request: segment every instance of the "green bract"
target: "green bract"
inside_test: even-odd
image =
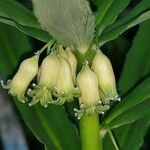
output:
[[[17,96],[18,100],[24,103],[27,98],[25,97],[25,93],[30,83],[37,74],[38,72],[38,62],[39,56],[36,55],[36,56],[29,58],[23,61],[20,66],[18,71],[15,76],[14,76],[12,80],[8,80],[8,82],[6,86],[5,84],[4,86],[3,81],[1,81],[2,85],[5,89],[9,89],[9,94],[14,95],[12,96]]]
[[[56,39],[63,45],[68,45],[66,46],[74,45],[81,53],[85,53],[87,50],[89,45],[92,41],[94,36],[95,24],[95,16],[94,16],[92,11],[91,10],[88,2],[84,0],[41,0],[32,0],[35,14],[43,28],[47,31]]]

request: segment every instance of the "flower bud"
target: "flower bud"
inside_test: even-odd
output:
[[[41,65],[41,69],[40,76],[38,81],[38,85],[44,87],[42,86],[46,86],[49,90],[53,90],[56,85],[58,74],[58,72],[60,68],[59,65],[60,67],[60,63],[58,59],[54,53],[53,52],[49,54],[43,61]]]
[[[38,62],[39,56],[35,56],[30,58],[29,58],[23,61],[20,66],[18,71],[15,76],[14,76],[12,80],[9,80],[7,85],[4,85],[2,80],[2,86],[7,89],[9,89],[9,93],[14,96],[17,96],[18,100],[22,101],[20,102],[25,102],[26,99],[24,95],[25,95],[25,92],[30,83],[37,74],[38,72]]]
[[[77,64],[77,60],[75,56],[69,47],[65,49],[67,50],[64,50],[62,46],[59,46],[59,55],[61,56],[65,59],[66,59],[70,66],[73,80],[74,85],[75,85],[76,79],[76,74]]]
[[[56,88],[55,88],[57,93],[63,94],[61,95],[65,97],[66,97],[66,101],[70,102],[71,101],[73,100],[74,87],[72,77],[70,66],[68,62],[66,60],[60,56],[59,55],[60,65],[59,76],[57,82]]]
[[[92,62],[92,69],[96,74],[98,78],[98,82],[100,90],[100,95],[102,100],[104,104],[109,104],[110,100],[114,100],[118,98],[118,96],[116,88],[116,83],[114,74],[112,66],[110,61],[101,51],[97,51]]]
[[[88,65],[85,66],[84,65],[82,69],[77,76],[77,85],[78,85],[81,92],[81,103],[87,106],[87,107],[96,106],[100,100],[100,98],[98,86],[98,82],[97,77],[94,72],[90,69]]]

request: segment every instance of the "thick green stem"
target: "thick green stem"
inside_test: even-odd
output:
[[[99,118],[97,113],[95,113],[95,114],[87,116],[83,116],[80,120],[80,128],[81,144],[82,150],[102,150],[102,143],[99,132]]]

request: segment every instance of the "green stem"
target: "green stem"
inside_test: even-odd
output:
[[[111,130],[109,129],[108,128],[108,132],[112,142],[115,148],[115,150],[120,150],[118,145],[117,144],[117,143],[113,134]]]
[[[81,144],[82,150],[102,150],[102,141],[100,137],[99,130],[99,118],[97,113],[95,113],[95,114],[87,116],[83,116],[80,120],[80,128]]]
[[[40,54],[43,53],[46,49],[51,47],[51,45],[56,41],[53,39],[51,40],[45,45],[43,46],[45,47],[43,47],[38,51],[34,54],[38,55],[42,55]]]

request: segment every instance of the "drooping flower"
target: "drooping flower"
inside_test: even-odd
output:
[[[1,81],[2,85],[5,89],[9,89],[9,94],[14,95],[12,96],[17,96],[18,100],[24,103],[25,103],[25,102],[27,98],[25,97],[25,93],[30,83],[34,78],[37,75],[38,71],[38,62],[39,56],[36,55],[23,61],[20,66],[19,69],[15,75],[12,80],[8,80],[7,85],[5,85],[4,86],[3,81]]]
[[[98,82],[97,77],[94,72],[90,69],[88,65],[85,65],[79,73],[77,77],[77,84],[81,92],[81,99],[80,99],[82,104],[84,104],[89,107],[94,106],[98,104],[98,101],[100,101],[100,98],[98,86]]]
[[[70,48],[66,48],[66,50],[65,50],[68,56],[67,60],[69,63],[71,68],[72,76],[74,84],[76,83],[76,76],[77,64],[77,60],[75,56],[71,50]]]
[[[59,101],[62,101],[63,104],[65,101],[69,102],[73,101],[74,87],[72,76],[71,69],[69,64],[63,57],[59,56],[60,66],[59,75],[55,89],[56,89],[55,93],[57,97],[58,96],[59,97]]]
[[[52,99],[52,95],[51,93],[53,92],[56,85],[57,80],[58,76],[58,74],[60,67],[60,63],[56,55],[52,52],[43,60],[43,61],[40,67],[40,69],[38,75],[37,81],[37,85],[33,84],[34,88],[33,90],[29,89],[28,91],[28,95],[32,97],[32,101],[28,104],[31,106],[39,102],[40,100],[41,105],[45,107],[47,107],[50,102],[51,104]]]
[[[59,74],[58,74],[60,67],[59,68],[60,64],[60,63],[56,55],[52,52],[43,60],[43,61],[41,65],[41,71],[40,76],[38,81],[38,85],[41,86],[45,86],[50,90],[54,90],[54,88],[56,85],[57,79]]]
[[[110,102],[110,100],[120,100],[120,99],[117,93],[116,84],[115,78],[112,66],[110,61],[101,51],[97,51],[95,56],[92,62],[92,70],[96,73],[98,80],[99,87],[100,91],[101,98],[103,103],[105,104],[109,104]]]
[[[71,49],[68,47],[64,50],[62,46],[59,46],[59,55],[60,55],[65,59],[66,59],[70,66],[73,80],[75,86],[76,80],[76,76],[77,64],[77,60]]]
[[[79,98],[80,102],[80,110],[79,110],[75,108],[74,111],[76,112],[75,114],[78,118],[79,119],[84,115],[82,114],[89,115],[90,115],[96,112],[101,114],[102,113],[108,109],[109,109],[109,106],[107,105],[102,105],[102,103],[100,99],[100,97],[98,85],[98,80],[96,75],[89,67],[86,62],[82,69],[77,76],[77,84],[79,88],[81,93],[81,97]]]

